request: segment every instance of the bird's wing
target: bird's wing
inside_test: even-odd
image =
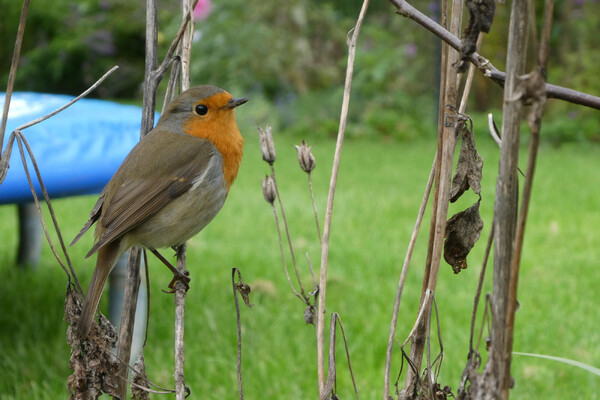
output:
[[[167,163],[160,164],[162,169],[170,168],[170,171],[163,171],[158,178],[149,176],[141,179],[126,179],[111,198],[107,200],[106,209],[99,222],[105,228],[102,234],[85,257],[89,256],[105,245],[119,238],[153,216],[170,202],[189,190],[194,184],[211,166],[211,159],[219,156],[217,151],[210,142],[204,140],[193,143]]]
[[[103,190],[98,199],[96,203],[92,209],[88,220],[84,226],[81,230],[76,236],[71,243],[70,246],[74,245],[88,230],[100,217],[103,203],[105,194],[105,190]]]

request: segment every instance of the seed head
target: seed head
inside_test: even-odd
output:
[[[257,127],[259,134],[259,139],[262,155],[263,160],[271,165],[275,162],[276,156],[275,148],[271,132],[271,128],[268,124],[265,129]]]
[[[265,199],[268,203],[273,204],[274,201],[276,197],[276,190],[275,183],[272,177],[273,176],[267,175],[262,181],[262,185],[263,195]]]
[[[304,314],[304,319],[306,323],[306,324],[310,324],[314,325],[315,310],[313,306],[312,305],[308,305],[305,309]]]
[[[315,158],[312,153],[311,150],[312,147],[307,146],[306,142],[303,140],[300,146],[295,146],[297,150],[298,154],[298,158],[300,166],[304,172],[309,173],[315,168],[316,162]]]

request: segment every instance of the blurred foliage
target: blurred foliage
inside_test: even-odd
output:
[[[83,91],[114,65],[120,66],[117,78],[113,78],[98,89],[96,94],[103,97],[136,96],[144,71],[144,51],[145,13],[143,4],[131,1],[108,0],[94,1],[90,0],[76,1],[57,0],[52,2],[31,2],[29,10],[16,85],[17,90],[74,94]],[[11,0],[0,0],[0,6],[4,13],[0,27],[0,34],[5,39],[0,46],[0,72],[3,82],[7,81],[22,2]]]
[[[278,127],[308,135],[336,135],[347,56],[346,35],[353,28],[362,0],[288,0],[284,7],[276,0],[249,3],[242,0],[230,0],[226,2],[213,2],[208,18],[197,21],[191,69],[193,83],[212,83],[260,101],[260,115],[256,116],[257,122],[270,122]],[[82,91],[114,64],[121,68],[95,95],[114,98],[139,98],[143,74],[145,6],[140,2],[111,0],[55,0],[51,6],[40,2],[31,3],[16,89],[75,94]],[[435,136],[440,41],[412,21],[397,15],[389,2],[372,2],[358,44],[348,129],[348,135],[358,137],[375,135],[405,140],[424,135]],[[556,0],[548,76],[550,82],[595,94],[600,94],[600,76],[594,71],[600,60],[600,35],[589,34],[597,30],[600,0]],[[555,141],[599,140],[597,112],[551,100],[544,127]],[[490,34],[484,37],[481,53],[500,69],[504,69],[510,4],[499,4]],[[5,39],[0,46],[0,76],[6,82],[21,4],[12,0],[0,0],[4,15],[0,32]],[[481,111],[502,106],[502,89],[477,73],[469,110]],[[179,2],[159,1],[159,45],[163,55],[180,24]],[[439,0],[413,0],[412,5],[434,18],[439,14]],[[536,27],[540,27],[543,2],[535,2]],[[528,51],[528,70],[534,65],[536,46],[530,45]],[[539,33],[532,30],[531,35],[534,41]]]

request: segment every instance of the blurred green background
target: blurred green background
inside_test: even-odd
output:
[[[206,230],[190,242],[188,257],[193,280],[188,299],[186,380],[197,398],[236,398],[235,322],[229,282],[230,268],[237,265],[254,290],[252,310],[242,309],[246,398],[315,398],[316,390],[314,329],[302,322],[303,307],[289,291],[281,265],[272,215],[260,192],[260,179],[269,169],[260,159],[255,125],[273,124],[278,150],[278,177],[305,282],[310,282],[303,256],[306,251],[318,265],[319,252],[304,175],[298,170],[293,145],[306,138],[318,157],[314,176],[318,209],[323,217],[338,121],[347,53],[346,34],[353,26],[361,4],[359,0],[304,0],[247,2],[232,0],[213,4],[207,18],[197,21],[192,64],[192,84],[211,83],[252,100],[236,114],[247,143],[240,174],[224,210]],[[335,206],[328,292],[328,311],[339,311],[346,326],[361,398],[380,398],[389,321],[401,265],[435,150],[439,41],[411,21],[395,14],[393,6],[382,1],[372,3],[359,39],[346,143]],[[600,127],[599,112],[551,100],[547,106],[523,260],[515,341],[515,350],[563,356],[600,367],[598,290],[599,203],[598,182]],[[16,90],[78,94],[115,64],[121,67],[92,96],[129,103],[140,103],[143,76],[144,10],[142,2],[109,0],[31,2]],[[0,292],[0,399],[53,399],[66,397],[67,353],[62,319],[65,279],[46,245],[37,271],[21,271],[14,267],[17,223],[12,205],[0,207],[0,271],[4,280]],[[503,91],[477,73],[468,112],[473,115],[479,149],[485,161],[481,210],[486,226],[469,260],[469,268],[456,277],[444,263],[437,296],[446,356],[439,381],[456,390],[468,350],[468,329],[474,291],[493,210],[498,149],[488,137],[484,113],[501,109]],[[552,83],[600,95],[599,0],[556,1],[548,77]],[[513,362],[516,385],[513,398],[598,398],[600,379],[580,369],[516,356]],[[170,279],[168,272],[151,259],[153,271],[149,347],[146,353],[149,376],[160,385],[172,387],[172,298],[159,292]],[[403,301],[397,338],[401,340],[409,333],[417,308],[427,243],[425,229],[419,238]],[[6,82],[21,6],[18,1],[1,0],[0,80]],[[55,205],[65,238],[73,238],[96,199],[90,196],[56,200]],[[498,4],[495,22],[480,52],[503,70],[509,6]],[[160,48],[163,55],[179,25],[178,1],[159,3]],[[82,258],[93,240],[90,234],[69,251],[84,284],[88,283],[95,260]],[[337,353],[341,395],[351,397],[351,387],[341,351]],[[413,1],[415,6],[433,18],[440,12],[438,1]],[[451,212],[463,210],[474,197],[452,207]],[[397,373],[401,364],[397,350],[392,372]],[[483,292],[491,292],[490,275]],[[533,60],[534,48],[530,45],[527,58]]]
[[[361,5],[360,0],[289,0],[283,6],[276,0],[249,3],[242,0],[212,3],[207,17],[197,22],[192,64],[192,84],[211,83],[264,103],[263,112],[256,116],[257,123],[269,122],[275,127],[310,135],[334,135],[337,130],[337,110],[340,106],[347,51],[346,34],[352,28]],[[138,1],[96,0],[56,0],[51,6],[43,2],[31,2],[16,89],[59,93],[78,94],[116,63],[120,70],[92,95],[100,97],[125,100],[140,99],[143,76],[144,34],[144,4]],[[439,41],[415,23],[395,14],[393,6],[385,0],[371,3],[359,42],[348,131],[350,136],[387,136],[404,140],[433,134],[436,115]],[[600,35],[593,34],[599,27],[600,3],[596,0],[557,0],[555,6],[548,76],[549,82],[594,94],[600,93],[600,75],[596,72],[600,61]],[[600,124],[593,111],[551,100],[543,138],[557,142],[589,140],[600,141]],[[6,83],[21,5],[18,1],[0,0],[3,14],[0,30],[0,78]],[[500,69],[504,69],[509,7],[499,3],[491,33],[485,37],[481,53]],[[501,89],[478,73],[468,112],[484,112],[502,107]],[[163,55],[180,23],[179,2],[161,1],[159,5],[159,43]],[[417,0],[412,4],[435,19],[440,12],[440,2]],[[537,26],[541,18],[543,2],[536,2]],[[531,69],[535,47],[530,44],[527,57]]]

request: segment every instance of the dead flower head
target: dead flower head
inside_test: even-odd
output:
[[[301,167],[304,172],[309,173],[315,168],[316,162],[315,158],[311,151],[311,147],[307,146],[306,142],[303,140],[300,146],[295,146],[298,153],[298,160]]]
[[[275,183],[272,176],[268,175],[262,180],[262,185],[263,195],[265,199],[268,203],[273,204],[274,201],[276,197],[276,190]]]
[[[271,128],[268,124],[265,129],[257,127],[259,134],[259,139],[262,155],[263,160],[271,165],[275,162],[276,156],[275,148],[271,131]]]

